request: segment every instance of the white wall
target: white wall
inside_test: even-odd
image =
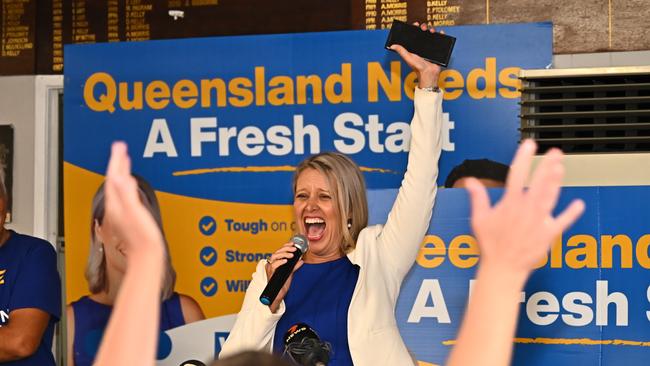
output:
[[[0,77],[0,124],[10,125],[14,126],[14,143],[12,196],[12,222],[6,226],[22,233],[39,237],[55,244],[57,236],[58,180],[58,93],[62,90],[63,76],[14,76],[12,77]]]
[[[646,66],[650,65],[650,51],[631,51],[629,52],[611,52],[591,53],[575,54],[555,55],[553,58],[553,68],[572,68],[595,67],[631,66]]]
[[[0,124],[5,125],[10,124],[14,126],[13,188],[10,194],[13,202],[13,221],[8,227],[25,234],[33,235],[34,221],[34,171],[35,103],[35,76],[15,76],[13,77],[0,77]]]

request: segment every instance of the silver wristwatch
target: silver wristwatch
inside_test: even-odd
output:
[[[440,92],[440,88],[437,86],[432,86],[430,87],[426,87],[422,88],[418,87],[420,90],[428,92],[436,92],[436,93]]]

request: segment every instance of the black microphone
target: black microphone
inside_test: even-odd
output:
[[[292,326],[286,333],[284,337],[285,355],[287,352],[297,364],[303,366],[326,366],[330,360],[331,346],[328,342],[322,342],[316,332],[308,325],[304,323],[299,323]]]
[[[298,250],[293,253],[293,257],[287,259],[287,262],[276,269],[260,297],[260,301],[265,305],[270,306],[277,296],[279,291],[284,285],[299,260],[308,248],[308,241],[306,237],[297,233],[290,239]]]

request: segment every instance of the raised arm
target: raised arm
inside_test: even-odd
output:
[[[485,189],[477,179],[471,179],[467,184],[472,204],[472,226],[481,250],[481,259],[474,288],[457,341],[448,361],[447,366],[482,365],[509,365],[512,351],[512,342],[516,327],[519,309],[519,294],[535,265],[549,249],[554,239],[564,230],[574,223],[584,210],[584,203],[579,200],[574,201],[559,216],[553,217],[552,212],[556,205],[560,192],[560,186],[563,176],[562,153],[555,149],[548,152],[535,172],[528,190],[523,189],[536,148],[534,141],[528,140],[522,143],[513,161],[503,197],[494,207],[490,207],[490,202]]]
[[[385,256],[384,258],[396,273],[400,280],[408,271],[414,262],[429,224],[436,193],[436,181],[438,174],[438,161],[441,153],[442,93],[438,91],[428,91],[422,89],[433,88],[437,89],[440,67],[425,60],[398,45],[391,46],[416,73],[418,78],[418,87],[415,91],[414,104],[414,114],[411,124],[411,138],[407,169],[396,199],[378,241],[379,249],[389,252],[399,252],[401,255]],[[421,25],[422,31],[432,31],[427,29],[426,25]]]
[[[154,219],[140,201],[136,180],[131,176],[129,159],[125,143],[114,143],[106,177],[106,204],[105,223],[112,226],[116,233],[121,236],[126,244],[127,269],[95,363],[100,366],[119,365],[154,365],[158,337],[161,289],[164,264],[164,245],[162,235]]]

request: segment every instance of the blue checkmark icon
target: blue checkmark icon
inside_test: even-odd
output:
[[[206,277],[201,281],[200,288],[203,295],[207,297],[211,297],[215,295],[217,293],[218,287],[216,280],[210,277]]]
[[[217,224],[214,218],[210,216],[205,216],[200,219],[199,224],[199,229],[202,234],[206,236],[210,236],[211,235],[216,231],[217,225]]]
[[[201,250],[200,255],[200,260],[203,265],[207,266],[211,266],[215,264],[217,260],[217,253],[216,251],[213,247],[207,246]]]

